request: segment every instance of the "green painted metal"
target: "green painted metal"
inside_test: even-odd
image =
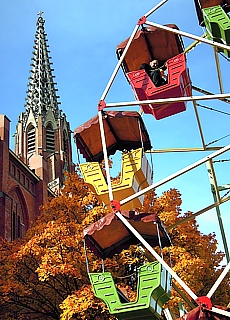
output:
[[[96,297],[101,299],[106,303],[110,313],[120,320],[129,319],[142,319],[146,320],[155,319],[160,319],[163,305],[169,300],[171,291],[171,276],[161,265],[157,260],[140,267],[138,274],[137,297],[136,302],[121,303],[112,276],[110,272],[98,273],[89,273],[89,277]]]
[[[219,225],[225,253],[227,262],[228,264],[230,261],[230,257],[227,240],[225,232],[224,225],[222,219],[221,211],[220,210],[220,206],[216,206],[216,211]],[[215,175],[213,165],[212,163],[208,163],[206,164],[208,171],[208,175],[211,187],[211,189],[214,201],[216,203],[218,202],[218,198],[216,188],[215,190],[214,179]],[[221,191],[229,189],[229,185],[224,186],[218,186],[218,191]]]
[[[204,22],[207,30],[207,36],[210,40],[214,40],[218,42],[222,42],[224,44],[229,44],[230,46],[230,20],[228,15],[227,14],[220,5],[211,7],[202,10],[204,18]],[[228,57],[230,57],[230,51],[225,50],[221,49],[218,49],[218,51],[222,51]]]

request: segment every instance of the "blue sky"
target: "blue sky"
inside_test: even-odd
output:
[[[45,27],[48,38],[57,85],[61,103],[60,108],[65,112],[73,130],[97,113],[97,104],[117,63],[115,51],[117,45],[131,34],[139,18],[156,5],[159,1],[126,0],[122,1],[102,0],[93,1],[65,0],[7,0],[2,6],[0,17],[1,56],[0,63],[0,112],[5,114],[11,119],[11,134],[13,135],[19,114],[23,111],[29,74],[36,23],[39,11],[44,11]],[[144,115],[144,121],[150,133],[152,144],[155,149],[201,147],[201,141],[192,103],[188,103],[186,112],[157,121],[151,115]],[[182,208],[184,212],[189,210],[195,212],[213,203],[206,167],[202,166],[174,180],[158,189],[158,194],[172,187],[179,189],[182,194]],[[193,0],[170,0],[150,16],[147,20],[161,24],[174,23],[183,31],[199,36],[204,32],[198,23]],[[219,92],[213,49],[206,44],[201,44],[187,54],[187,60],[193,85],[215,93]],[[153,156],[155,182],[209,154],[202,152],[188,152],[186,153],[171,153],[157,154]],[[199,107],[199,114],[206,143],[213,141],[229,134],[229,116]],[[106,99],[106,102],[134,101],[134,97],[131,88],[120,71]],[[221,247],[221,240],[215,210],[211,210],[197,219],[203,233],[216,232]],[[230,183],[229,174],[229,162],[215,163],[219,185]],[[230,84],[228,80],[229,70],[229,61],[219,55],[225,93],[230,92]],[[198,102],[202,105],[229,112],[229,105],[215,100]],[[230,207],[228,202],[220,207],[224,225],[228,231],[230,224],[228,216]],[[230,143],[229,136],[212,145],[216,146],[223,146]],[[185,47],[192,43],[193,40],[183,37]],[[218,159],[225,160],[230,158],[228,152]],[[76,151],[73,145],[74,162],[76,160]],[[230,234],[226,235],[230,242]],[[194,90],[193,95],[199,95]]]

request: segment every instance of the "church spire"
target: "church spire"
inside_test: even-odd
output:
[[[66,116],[59,108],[58,98],[54,80],[51,58],[49,54],[47,37],[44,27],[45,22],[42,16],[43,12],[39,12],[37,21],[35,37],[35,42],[33,54],[26,100],[25,111],[21,113],[18,119],[15,136],[15,152],[17,156],[39,176],[44,183],[44,186],[57,190],[57,185],[61,186],[65,179],[65,171],[72,172],[74,168],[72,161],[71,132],[69,123],[66,118]]]
[[[61,102],[58,102],[57,90],[55,87],[56,83],[54,81],[55,76],[51,73],[53,72],[51,58],[49,55],[50,51],[48,50],[49,46],[47,43],[48,42],[44,27],[45,21],[42,16],[43,12],[40,11],[38,14],[39,16],[37,20],[37,26],[34,43],[33,49],[34,48],[31,66],[27,95],[25,107],[27,116],[32,111],[34,117],[37,121],[39,116],[41,115],[44,122],[48,110],[52,111],[56,120],[60,116],[60,112],[58,106]]]

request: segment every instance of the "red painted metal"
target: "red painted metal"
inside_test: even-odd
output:
[[[102,100],[100,100],[98,104],[98,111],[101,111],[106,107],[106,103]]]
[[[212,303],[210,299],[211,298],[209,298],[206,296],[200,296],[202,297],[197,297],[199,298],[195,301],[202,307],[206,307],[204,308],[212,309]]]
[[[188,70],[186,64],[186,58],[184,53],[181,53],[168,60],[167,59],[168,77],[168,84],[159,87],[155,87],[155,86],[147,74],[144,70],[140,70],[127,73],[127,76],[129,79],[136,99],[141,101],[146,100],[165,99],[170,98],[174,98],[186,96],[191,96],[192,93],[191,88],[191,83]],[[186,110],[186,102],[174,102],[172,103],[159,104],[145,105],[141,105],[143,112],[147,114],[152,114],[158,120],[178,113]]]
[[[115,213],[120,210],[120,201],[114,200],[113,199],[110,203],[111,208],[114,213]]]
[[[137,26],[138,25],[143,25],[146,21],[146,17],[144,16],[142,17],[138,20]]]

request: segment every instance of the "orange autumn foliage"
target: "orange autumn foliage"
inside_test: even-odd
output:
[[[99,219],[110,211],[102,206],[77,174],[70,174],[60,195],[44,205],[40,216],[31,229],[27,233],[25,239],[9,243],[1,239],[0,246],[0,285],[1,305],[0,318],[7,319],[14,319],[16,314],[18,319],[59,319],[63,320],[78,319],[115,319],[108,311],[104,303],[94,297],[87,274],[87,269],[82,232],[84,228]],[[190,212],[181,214],[181,196],[178,190],[172,189],[158,196],[153,190],[146,195],[144,206],[139,209],[150,213],[154,212],[158,215],[167,229],[172,241],[171,258],[173,268],[198,296],[206,294],[220,273],[219,267],[223,257],[223,253],[217,251],[217,243],[214,234],[204,235],[200,232],[194,218],[173,228],[170,227],[184,217],[191,216]],[[118,285],[124,285],[131,299],[135,300],[135,294],[131,283],[124,278],[131,269],[135,271],[137,266],[148,259],[138,246],[131,246],[129,250],[125,250],[119,255],[105,261],[105,269],[111,271]],[[229,286],[222,285],[213,298],[219,304],[226,305],[229,299]],[[91,272],[101,270],[101,261],[88,251],[88,266]],[[174,290],[169,305],[176,309],[178,302],[182,300]],[[230,280],[225,279],[224,283]]]
[[[217,241],[215,237],[215,233],[211,233],[207,235],[201,233],[195,219],[193,218],[181,224],[179,222],[192,216],[192,212],[181,214],[181,196],[178,190],[171,189],[158,198],[153,191],[146,195],[146,201],[145,205],[149,212],[153,212],[157,214],[163,223],[170,236],[172,243],[170,248],[172,268],[189,287],[199,296],[205,296],[213,285],[223,269],[220,266],[224,256],[223,252],[217,252]],[[219,288],[212,297],[213,304],[215,304],[227,306],[230,298],[230,294],[229,283],[230,279],[226,277]],[[172,290],[171,299],[167,306],[174,306],[178,309],[178,302],[183,301],[178,295],[176,291]],[[168,251],[164,249],[163,252]]]

